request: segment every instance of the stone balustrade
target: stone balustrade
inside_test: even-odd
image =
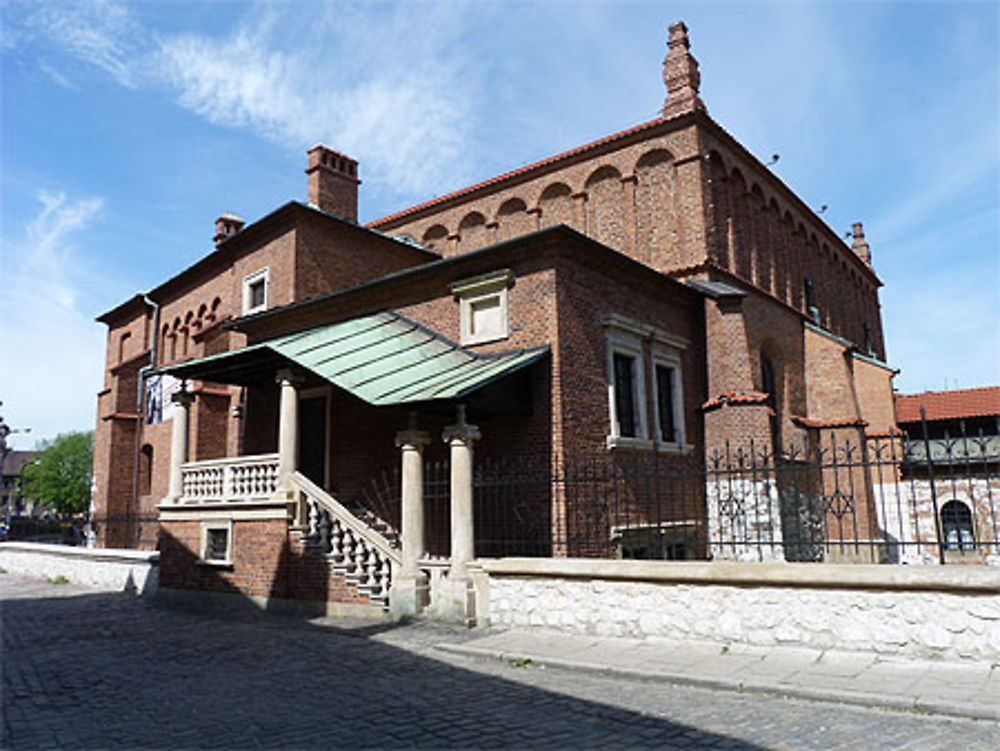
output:
[[[267,454],[185,463],[181,469],[181,484],[182,492],[178,503],[190,505],[217,503],[234,503],[267,500],[278,490],[278,454]]]
[[[387,608],[393,571],[401,565],[400,553],[381,532],[365,523],[327,493],[296,471],[291,481],[298,498],[298,524],[303,527],[305,543],[316,548],[325,555],[332,569],[357,587],[359,593],[367,595],[371,603]]]

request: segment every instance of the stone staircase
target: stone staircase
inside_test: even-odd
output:
[[[385,522],[369,511],[358,508],[356,513],[297,471],[292,481],[298,503],[297,524],[303,531],[303,544],[316,550],[325,556],[331,570],[341,575],[345,581],[355,586],[359,594],[366,595],[370,603],[387,610],[393,573],[401,564],[398,534]]]

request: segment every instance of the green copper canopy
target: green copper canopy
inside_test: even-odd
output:
[[[182,378],[194,378],[224,383],[243,383],[264,372],[293,363],[321,377],[370,404],[378,406],[461,398],[504,376],[533,363],[548,353],[548,346],[483,356],[469,351],[392,310],[375,314],[279,337],[243,348],[163,368],[159,372]]]

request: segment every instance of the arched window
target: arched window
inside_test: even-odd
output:
[[[965,503],[954,500],[944,504],[940,512],[941,522],[945,545],[948,550],[973,550],[975,542],[971,511]]]
[[[149,444],[144,444],[141,449],[139,460],[139,496],[148,495],[151,491],[152,470],[153,462],[153,447]]]

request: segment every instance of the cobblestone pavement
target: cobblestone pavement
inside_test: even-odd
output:
[[[247,613],[222,619],[173,609],[127,595],[99,593],[72,585],[59,585],[0,574],[3,638],[3,747],[14,749],[77,748],[143,749],[148,748],[569,748],[996,749],[1000,726],[994,723],[950,719],[604,677],[441,654],[432,644],[481,636],[474,632],[423,622],[401,627],[332,621],[312,622]]]

